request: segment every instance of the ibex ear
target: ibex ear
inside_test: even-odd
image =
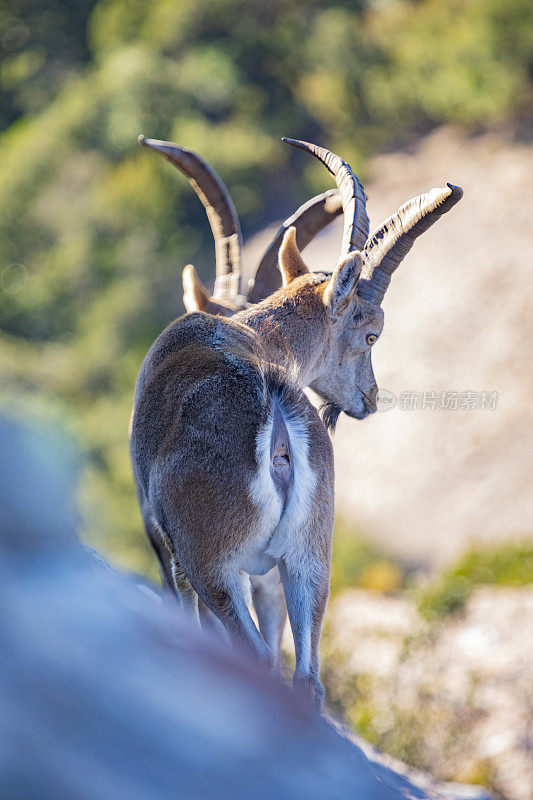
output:
[[[184,269],[182,275],[182,279],[184,294],[183,299],[186,310],[190,313],[197,311],[205,311],[209,303],[209,295],[207,290],[200,280],[193,265],[189,264]]]
[[[354,294],[355,290],[362,268],[362,258],[359,251],[353,251],[346,256],[336,267],[329,282],[328,283],[324,292],[324,301],[330,316],[335,317],[343,313],[346,309]]]
[[[292,226],[285,233],[279,253],[279,267],[281,272],[284,287],[296,278],[309,272],[308,268],[303,260],[298,248],[296,241],[296,228]]]

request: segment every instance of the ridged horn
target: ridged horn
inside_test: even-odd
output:
[[[342,199],[337,189],[331,189],[309,200],[281,225],[261,259],[247,298],[250,303],[260,302],[282,286],[281,274],[278,268],[278,255],[286,231],[291,227],[296,228],[296,243],[301,252],[318,233],[338,216],[342,211]]]
[[[170,142],[148,139],[141,135],[139,139],[139,143],[160,153],[187,176],[190,183],[206,210],[215,242],[216,274],[213,298],[234,298],[239,294],[241,270],[242,237],[238,216],[226,186],[214,170],[198,155],[192,151]]]
[[[461,199],[463,192],[462,188],[448,183],[446,188],[434,188],[425,194],[415,197],[400,207],[399,211],[381,224],[368,240],[363,251],[363,267],[357,287],[357,295],[380,306],[390,282],[392,273],[396,270],[411,248],[417,238],[453,207]]]
[[[341,196],[344,215],[344,231],[340,259],[341,260],[354,250],[362,250],[368,237],[369,227],[369,222],[366,210],[366,196],[362,185],[349,166],[341,157],[322,147],[307,142],[286,138],[281,140],[304,151],[311,153],[323,163],[334,177]]]

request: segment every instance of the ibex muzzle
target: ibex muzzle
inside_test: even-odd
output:
[[[461,189],[449,185],[412,200],[369,237],[364,189],[346,162],[326,149],[302,142],[288,141],[320,158],[334,176],[339,193],[328,192],[302,207],[281,229],[262,260],[246,298],[240,294],[241,237],[238,219],[226,188],[216,173],[195,154],[174,144],[142,139],[142,143],[157,150],[186,173],[207,211],[215,239],[217,275],[212,299],[190,266],[184,278],[188,308],[203,309],[174,321],[157,339],[143,362],[137,381],[131,435],[131,451],[138,496],[147,532],[160,560],[164,582],[195,615],[199,598],[221,621],[232,638],[267,663],[273,656],[249,614],[241,576],[265,575],[278,566],[295,643],[296,659],[295,681],[321,708],[323,693],[319,678],[318,645],[328,593],[333,523],[333,455],[327,429],[333,430],[341,411],[360,420],[376,410],[377,388],[371,364],[371,349],[384,327],[381,303],[392,274],[417,237],[460,199]],[[343,208],[345,224],[341,256],[333,272],[309,273],[299,250]],[[322,421],[302,390],[310,385],[323,400]]]

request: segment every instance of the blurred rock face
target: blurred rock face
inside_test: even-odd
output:
[[[73,509],[69,507],[73,496],[73,483],[75,472],[75,460],[71,449],[66,441],[51,431],[37,431],[33,428],[0,417],[0,520],[1,546],[5,556],[20,557],[25,559],[38,558],[56,550],[56,557],[65,550],[79,549],[79,544],[74,534],[74,522],[71,515]]]
[[[467,139],[443,129],[423,139],[415,150],[382,155],[371,162],[366,186],[371,230],[411,197],[449,180],[464,187],[463,201],[420,239],[394,275],[383,304],[385,329],[372,351],[377,385],[395,396],[395,406],[360,423],[341,416],[335,437],[337,513],[354,523],[366,535],[400,558],[434,567],[453,559],[474,543],[500,542],[532,534],[533,494],[530,489],[533,453],[532,313],[526,287],[530,286],[532,191],[533,147],[489,135]],[[333,268],[342,232],[342,221],[305,250],[306,261],[315,269]],[[498,392],[496,408],[481,409],[483,392]],[[247,262],[256,261],[251,247]]]
[[[339,735],[322,719],[318,719],[286,686],[188,625],[154,593],[142,593],[129,579],[115,575],[77,544],[66,508],[71,481],[59,467],[47,438],[3,420],[0,424],[0,498],[4,512],[0,519],[0,688],[2,703],[0,719],[0,796],[28,800],[89,800],[178,798],[334,798],[471,797],[470,791],[428,785],[394,772]]]

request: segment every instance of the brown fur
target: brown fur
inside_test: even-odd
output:
[[[298,531],[286,530],[277,545],[286,554],[269,561],[267,541],[264,545],[266,571],[277,562],[287,602],[297,656],[295,681],[321,705],[323,693],[318,674],[318,646],[328,590],[333,522],[333,455],[326,428],[300,388],[319,378],[332,351],[341,369],[351,329],[358,331],[372,315],[346,310],[353,301],[353,290],[346,299],[347,270],[355,268],[347,262],[331,276],[325,273],[301,273],[292,234],[288,234],[280,255],[287,285],[259,304],[223,320],[198,311],[177,320],[158,337],[142,365],[137,383],[131,435],[131,451],[140,504],[150,538],[162,563],[163,575],[186,607],[197,613],[197,596],[221,620],[232,637],[264,660],[272,657],[249,615],[234,564],[246,563],[246,554],[263,527],[265,511],[250,492],[261,468],[257,447],[260,433],[278,403],[285,410],[281,436],[291,436],[292,424],[299,425],[307,445],[306,462],[294,461],[296,488],[287,491],[303,491],[306,470],[315,482],[305,519],[297,516]],[[331,370],[328,388],[334,396],[322,395],[326,402],[337,402],[335,369]],[[285,450],[293,457],[294,440],[290,439]],[[344,305],[336,314],[335,303]]]

